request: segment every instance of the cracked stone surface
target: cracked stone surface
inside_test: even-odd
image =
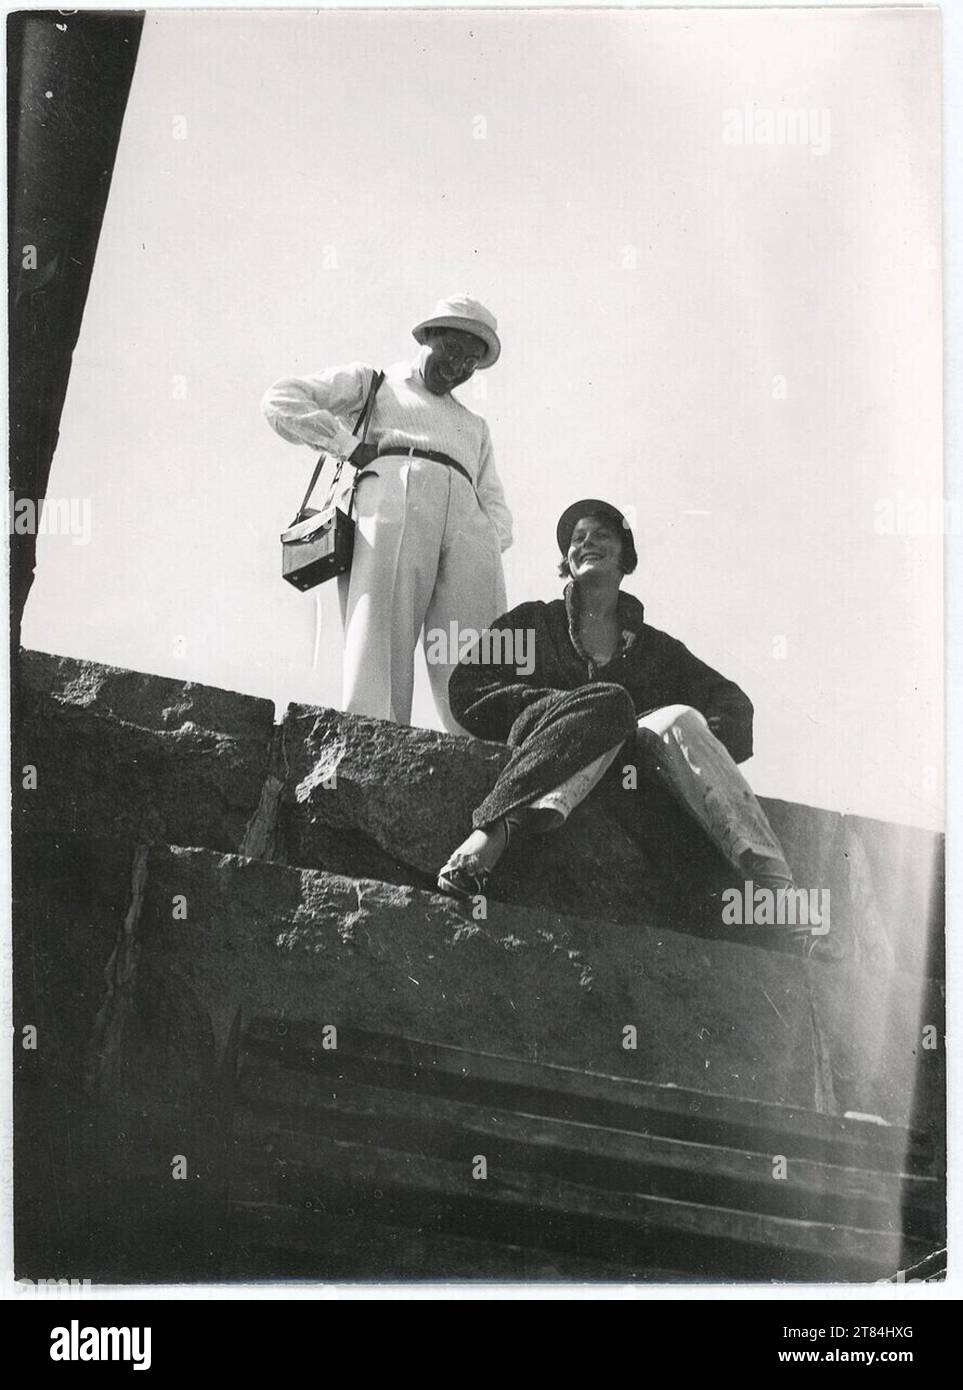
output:
[[[717,895],[733,878],[677,807],[653,791],[629,804],[604,783],[558,835],[514,841],[498,870],[483,914],[434,892],[434,873],[461,838],[507,756],[503,747],[296,705],[277,726],[270,701],[42,653],[25,653],[20,673],[14,769],[36,768],[36,789],[14,778],[14,1028],[36,1030],[36,1046],[15,1048],[15,1248],[32,1252],[24,1274],[145,1275],[145,1249],[155,1250],[159,1275],[195,1277],[219,1249],[224,1067],[238,1023],[255,1015],[356,1027],[684,1088],[698,1109],[700,1092],[918,1125],[938,1164],[944,1124],[941,840],[930,833],[778,801],[763,802],[802,886],[831,890],[833,927],[816,960],[780,954],[762,927],[722,927]],[[168,1159],[187,1148],[192,1184],[172,1192]]]
[[[155,841],[203,845],[236,852],[261,799],[274,727],[274,703],[201,685],[30,651],[22,658],[20,704],[14,767],[36,767],[36,789],[22,792],[15,799],[15,830],[117,837],[130,843]]]
[[[765,803],[802,882],[831,888],[833,928],[820,962],[806,964],[773,951],[760,928],[729,929],[687,915],[665,887],[667,865],[682,881],[693,847],[676,810],[653,800],[633,826],[605,794],[578,809],[561,833],[512,845],[495,881],[484,922],[433,891],[433,872],[461,836],[508,755],[501,746],[295,705],[277,728],[269,701],[41,653],[26,653],[21,674],[22,725],[17,756],[37,767],[37,790],[15,789],[17,1002],[44,1027],[44,1064],[63,1077],[81,1077],[127,912],[136,846],[151,845],[143,906],[134,929],[137,1014],[216,1057],[237,1007],[316,1015],[321,1006],[349,1010],[354,1023],[720,1091],[907,1118],[915,1105],[929,1113],[943,1062],[920,1044],[920,1028],[942,1026],[942,994],[928,979],[939,970],[940,841],[930,833],[774,801]],[[618,1042],[627,1023],[639,1029],[637,1055],[626,1055]],[[190,905],[186,922],[172,916],[171,899],[182,892]]]
[[[508,754],[502,746],[301,705],[290,706],[281,725],[274,725],[272,703],[212,688],[42,653],[23,653],[16,768],[36,767],[36,790],[15,789],[14,830],[118,838],[125,842],[186,844],[429,889],[441,864],[469,830],[473,807],[487,794]],[[609,777],[557,834],[513,842],[489,889],[496,900],[624,924],[666,927],[708,939],[728,938],[754,947],[762,942],[754,929],[724,927],[717,895],[736,878],[684,813],[657,787],[627,798]],[[822,958],[875,972],[894,969],[936,978],[942,974],[942,842],[933,832],[772,800],[763,801],[801,886],[831,893],[833,926]]]
[[[21,868],[22,890],[33,927],[17,937],[21,1006],[41,1027],[40,1067],[79,1081],[89,1050],[121,1060],[131,1085],[160,1085],[166,1095],[210,1086],[238,1010],[359,1026],[709,1091],[823,1109],[854,1110],[901,1123],[938,1114],[942,1083],[942,997],[938,984],[900,972],[869,974],[647,926],[627,926],[492,902],[485,921],[438,893],[199,850],[156,846],[147,855],[142,905],[131,927],[133,970],[112,1002],[111,966],[132,896],[133,858],[82,842],[49,840]],[[922,1049],[922,1029],[937,1026],[939,1047]],[[627,1024],[637,1030],[637,1049],[622,1047]]]
[[[408,880],[429,888],[452,850],[470,832],[472,811],[488,792],[509,755],[501,745],[393,725],[332,710],[291,705],[283,722],[288,785],[284,812],[289,861],[344,872],[365,872],[357,850],[368,846],[372,875],[395,878],[398,865],[408,865]],[[695,924],[702,906],[699,892],[691,902],[679,892],[681,867],[686,867],[704,890],[731,879],[715,853],[665,797],[653,789],[646,809],[632,820],[614,800],[598,796],[577,808],[560,832],[511,844],[492,881],[490,895],[499,900],[621,922]],[[335,837],[354,846],[354,858],[343,855]],[[386,874],[380,859],[397,866]]]
[[[43,917],[75,942],[78,957],[95,945],[99,963],[89,968],[90,998],[70,1022],[79,1058],[91,1048],[120,1062],[130,1085],[159,1086],[166,1096],[210,1084],[238,1010],[347,1024],[702,1089],[812,1105],[812,1052],[806,966],[795,959],[647,928],[632,928],[491,902],[484,921],[439,894],[192,849],[155,847],[149,851],[142,906],[131,928],[134,968],[122,988],[111,993],[109,965],[131,897],[131,865],[118,862],[92,886],[90,899],[78,913],[70,894],[72,847],[48,846],[42,861],[61,865],[43,896]],[[48,934],[38,934],[31,947],[31,969],[44,971],[42,1022],[72,996],[74,977]],[[94,932],[88,918],[110,920],[114,933]],[[637,1048],[623,1048],[626,1025],[637,1029]],[[94,1027],[105,1008],[110,1017],[98,1033]]]

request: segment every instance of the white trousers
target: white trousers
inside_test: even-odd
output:
[[[702,713],[686,705],[676,705],[659,709],[638,720],[641,743],[649,748],[653,768],[684,809],[695,819],[733,867],[774,885],[791,886],[793,878],[782,847],[753,791],[721,741],[711,732]]]
[[[701,712],[683,704],[660,708],[637,720],[640,741],[647,754],[646,764],[701,827],[733,867],[767,882],[790,885],[793,877],[780,844],[758,800],[725,747],[710,730]],[[619,744],[556,788],[531,804],[533,809],[556,812],[558,826],[600,781],[624,744]]]
[[[423,631],[432,695],[446,731],[464,733],[453,717],[448,700],[448,679],[458,661],[460,637],[479,632],[507,609],[499,536],[468,480],[449,466],[416,457],[391,455],[378,458],[360,474],[356,496],[354,553],[350,574],[339,578],[344,640],[342,707],[346,711],[400,723],[410,723],[416,646]],[[431,640],[431,633],[444,633],[444,640]]]

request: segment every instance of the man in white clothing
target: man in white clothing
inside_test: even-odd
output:
[[[412,329],[421,350],[414,361],[389,367],[374,402],[366,443],[361,445],[347,423],[360,413],[377,371],[361,362],[275,383],[264,396],[263,410],[271,426],[286,440],[348,460],[358,471],[355,544],[351,572],[338,580],[345,631],[343,709],[401,723],[410,722],[415,646],[424,630],[431,690],[446,730],[462,733],[449,708],[447,686],[460,653],[448,643],[428,642],[428,633],[483,629],[507,607],[501,553],[512,543],[511,518],[494,462],[488,425],[450,394],[477,370],[491,367],[501,353],[496,320],[484,306],[466,296],[454,296],[438,303],[434,314]]]

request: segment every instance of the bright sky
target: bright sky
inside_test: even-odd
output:
[[[498,315],[504,355],[460,396],[488,418],[517,533],[506,563],[509,603],[558,595],[554,523],[567,502],[590,493],[636,509],[640,567],[625,586],[645,601],[648,618],[742,685],[756,705],[756,757],[745,769],[760,793],[905,821],[939,824],[942,786],[942,539],[909,509],[942,496],[941,430],[938,15],[937,10],[466,12],[154,11],[148,15],[51,479],[51,496],[91,501],[91,543],[42,536],[24,644],[292,701],[339,703],[341,633],[333,584],[303,596],[281,581],[279,534],[295,510],[315,457],[276,438],[259,415],[260,394],[277,377],[360,359],[382,366],[415,354],[410,328],[448,292],[470,291]],[[788,109],[813,112],[808,143],[730,143],[749,106],[762,138]],[[422,671],[414,721],[437,728]]]

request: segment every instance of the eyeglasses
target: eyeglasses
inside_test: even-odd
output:
[[[469,346],[458,335],[442,332],[432,336],[432,345],[440,348],[451,365],[457,366],[466,371],[473,372],[478,366],[482,359],[483,353],[476,350]]]

